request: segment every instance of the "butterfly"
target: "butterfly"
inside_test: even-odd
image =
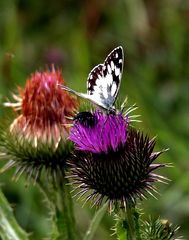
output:
[[[117,97],[120,86],[122,74],[123,70],[124,58],[123,48],[120,46],[113,49],[106,58],[104,62],[104,63],[98,65],[93,68],[89,74],[87,80],[87,93],[80,93],[73,90],[66,86],[62,85],[61,84],[61,88],[70,92],[80,97],[88,100],[97,106],[109,112],[113,111],[114,110],[114,106],[113,106]]]
[[[77,122],[78,122],[83,126],[88,128],[92,128],[96,125],[97,121],[96,117],[95,116],[95,115],[90,112],[82,111],[84,112],[80,112],[72,119]]]

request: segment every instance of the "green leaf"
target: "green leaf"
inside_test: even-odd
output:
[[[104,215],[107,210],[108,203],[105,203],[96,213],[94,216],[94,218],[93,218],[89,227],[83,239],[84,240],[91,240],[93,237],[97,229],[98,228],[101,221]]]
[[[2,240],[25,240],[29,239],[28,236],[28,235],[18,224],[13,214],[13,211],[5,197],[2,192],[1,190],[0,193],[0,235]]]

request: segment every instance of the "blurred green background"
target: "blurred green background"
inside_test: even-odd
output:
[[[151,136],[157,135],[158,144],[156,150],[163,148],[170,148],[170,151],[162,155],[158,161],[173,163],[174,167],[160,171],[172,181],[167,185],[158,185],[159,192],[158,201],[150,197],[140,204],[147,216],[150,214],[167,218],[172,222],[181,226],[180,232],[188,239],[189,235],[189,106],[189,0],[183,0],[100,0],[83,1],[67,0],[46,1],[24,0],[0,0],[0,103],[4,102],[19,85],[24,86],[26,80],[33,71],[46,69],[53,63],[61,68],[67,85],[79,91],[86,91],[86,79],[89,72],[94,66],[103,61],[106,55],[116,46],[122,45],[125,53],[125,64],[120,93],[120,97],[128,96],[130,104],[137,103],[138,107],[137,113],[141,115],[142,122],[136,125]],[[17,184],[11,181],[12,172],[10,171],[0,176],[0,182],[6,196],[14,209],[15,216],[23,228],[32,233],[31,239],[42,239],[48,236],[49,228],[49,212],[37,187],[30,186],[25,188],[24,176]],[[76,205],[77,221],[83,234],[84,233],[94,212],[87,206],[82,209],[79,201]],[[115,239],[115,236],[110,237],[111,231],[109,230],[113,222],[110,216],[105,216],[95,239]],[[5,111],[1,105],[0,112],[1,120],[6,118]]]

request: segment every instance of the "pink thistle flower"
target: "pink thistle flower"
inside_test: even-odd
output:
[[[9,160],[0,171],[2,172],[16,166],[16,169],[13,179],[18,179],[25,172],[30,180],[31,176],[35,181],[39,178],[43,169],[46,169],[46,175],[51,177],[55,180],[55,176],[64,176],[65,174],[66,162],[71,152],[73,144],[68,139],[69,131],[68,126],[79,106],[77,99],[61,89],[58,84],[65,84],[60,70],[55,70],[53,66],[51,71],[39,72],[35,72],[27,81],[24,89],[19,88],[19,95],[13,95],[13,98],[18,102],[14,103],[5,103],[5,106],[13,107],[13,108],[19,115],[11,124],[8,130],[1,128],[0,141],[0,146],[3,158],[4,159]]]
[[[55,70],[53,66],[52,71],[39,72],[35,72],[27,81],[24,89],[19,89],[19,97],[16,98],[19,99],[17,104],[13,103],[8,105],[14,107],[16,106],[15,110],[20,110],[21,114],[15,119],[11,125],[10,130],[15,133],[20,134],[27,140],[34,143],[35,146],[37,146],[38,142],[49,143],[53,143],[57,147],[59,143],[61,138],[68,138],[68,129],[65,125],[70,123],[69,118],[73,116],[78,107],[78,103],[75,97],[70,95],[67,91],[62,91],[58,85],[59,84],[65,84],[60,70]]]

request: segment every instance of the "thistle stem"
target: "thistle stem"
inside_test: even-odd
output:
[[[115,208],[114,210],[116,222],[115,229],[117,235],[117,239],[120,240],[141,240],[140,233],[139,219],[140,215],[136,209],[135,210],[135,205],[131,202],[127,202],[126,207],[127,208],[122,208],[121,210],[119,206],[115,206]]]
[[[127,238],[125,239],[131,240],[135,240],[137,239],[136,234],[137,236],[136,231],[134,216],[134,213],[133,215],[134,211],[133,211],[134,209],[133,204],[129,202],[127,202],[126,206],[126,210],[127,226],[128,224],[127,231]]]
[[[70,186],[66,184],[68,183],[66,178],[62,177],[60,181],[55,182],[57,183],[52,185],[54,186],[52,187],[44,185],[42,181],[38,181],[38,184],[46,199],[48,203],[49,207],[53,214],[52,215],[52,221],[53,225],[51,239],[54,240],[59,240],[57,239],[65,240],[69,239],[70,240],[77,240],[79,239],[78,235],[76,231],[76,227],[74,214],[72,196],[71,198],[70,190]]]
[[[76,227],[74,214],[72,197],[71,196],[70,191],[70,187],[71,186],[67,185],[67,179],[64,178],[63,182],[59,183],[59,186],[57,200],[57,218],[61,219],[60,220],[58,226],[61,239],[77,240],[79,239],[78,235],[76,231]]]
[[[109,203],[105,203],[96,213],[94,216],[94,217],[91,222],[89,227],[83,239],[84,240],[92,240],[96,231],[97,230],[102,219],[107,210],[108,204]]]

